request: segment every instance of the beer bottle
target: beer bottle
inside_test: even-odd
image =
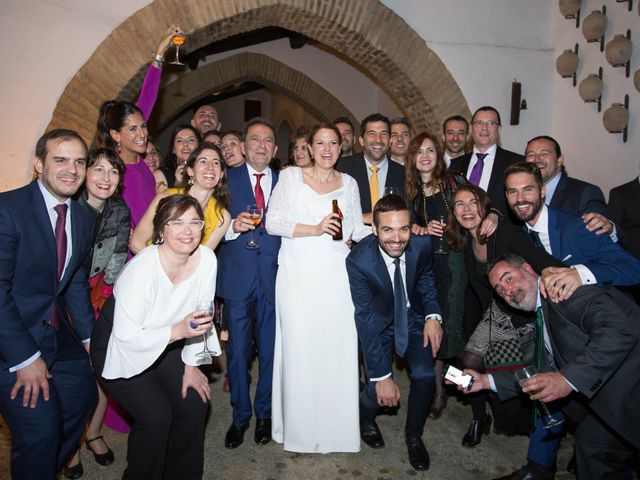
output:
[[[338,200],[333,198],[332,203],[332,211],[334,215],[338,219],[339,223],[339,231],[332,236],[333,240],[343,240],[343,234],[342,225],[343,215],[338,205]]]

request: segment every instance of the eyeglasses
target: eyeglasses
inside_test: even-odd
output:
[[[473,126],[482,128],[486,127],[491,129],[495,128],[500,125],[499,124],[498,122],[493,120],[485,121],[480,120],[476,120],[472,122]]]
[[[172,220],[174,221],[169,221],[165,224],[170,227],[173,232],[179,232],[183,231],[185,227],[192,231],[202,231],[205,223],[203,220],[181,221],[183,220]]]

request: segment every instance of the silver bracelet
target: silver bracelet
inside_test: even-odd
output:
[[[164,58],[163,56],[159,54],[155,54],[152,58],[158,63],[161,68],[163,66]]]

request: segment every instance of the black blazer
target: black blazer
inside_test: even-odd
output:
[[[551,208],[562,210],[573,215],[580,216],[585,213],[592,212],[600,213],[609,219],[609,214],[602,190],[597,186],[568,176],[563,172],[549,204]]]
[[[614,188],[610,191],[609,202],[609,209],[611,216],[611,220],[616,224],[617,232],[621,245],[637,258],[640,258],[640,183],[637,178],[632,181]]]
[[[510,165],[526,160],[523,156],[511,151],[505,150],[498,145],[488,187],[487,192],[491,201],[491,205],[502,213],[504,219],[508,220],[512,223],[521,224],[512,213],[507,205],[504,186],[504,172]],[[467,172],[473,153],[468,153],[460,157],[453,159],[449,168],[450,171],[458,173],[466,177]]]
[[[583,286],[577,289],[569,299],[558,304],[542,300],[544,320],[550,338],[553,355],[558,370],[579,392],[570,394],[568,409],[576,411],[570,403],[577,403],[596,413],[603,421],[637,448],[640,447],[640,411],[638,404],[640,393],[640,307],[614,288],[608,287]],[[513,374],[509,372],[502,372],[494,375],[498,392],[502,392],[501,399],[510,390],[515,394]]]
[[[352,156],[340,158],[336,165],[336,169],[341,172],[349,175],[355,179],[359,189],[362,212],[367,213],[372,212],[372,209],[369,185],[369,176],[366,165],[364,155],[361,153]],[[380,194],[383,195],[385,187],[393,187],[398,188],[401,197],[405,198],[405,168],[387,157],[389,166],[384,187],[380,184]]]

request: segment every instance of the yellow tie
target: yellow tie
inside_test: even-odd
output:
[[[378,176],[377,174],[380,168],[376,166],[368,167],[372,173],[369,182],[370,187],[371,205],[371,212],[380,197],[380,192],[379,187]]]

